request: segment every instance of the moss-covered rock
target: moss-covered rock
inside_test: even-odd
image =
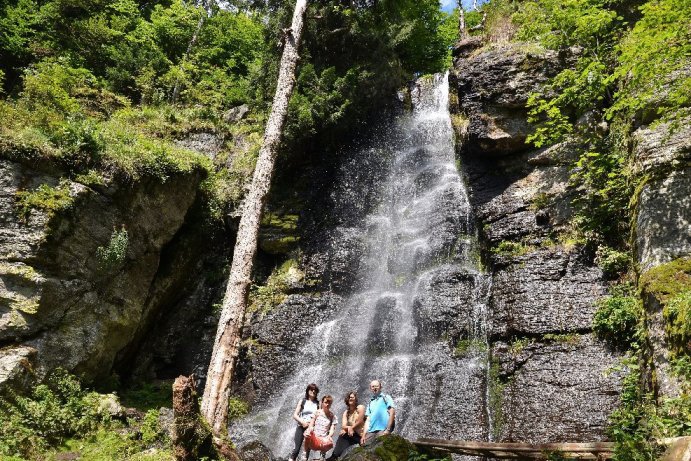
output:
[[[365,447],[356,448],[352,453],[343,458],[343,461],[404,461],[408,459],[411,452],[414,452],[415,448],[410,442],[403,438],[392,433],[391,435],[380,437]]]
[[[30,357],[6,354],[11,363],[30,361],[39,378],[59,366],[83,376],[88,380],[108,377],[117,358],[147,330],[161,306],[152,305],[151,286],[160,268],[162,255],[181,227],[197,196],[205,171],[201,168],[180,171],[163,179],[154,172],[134,178],[114,177],[104,184],[87,186],[74,180],[56,164],[49,168],[42,164],[36,166],[0,158],[0,309],[0,340],[12,350],[34,350]]]
[[[681,392],[681,383],[672,370],[670,361],[679,355],[689,353],[691,338],[691,258],[685,256],[655,267],[642,274],[639,280],[639,285],[646,312],[646,324],[652,359],[660,394],[664,396],[675,397]]]

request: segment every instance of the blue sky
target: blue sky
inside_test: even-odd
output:
[[[444,12],[449,12],[453,10],[457,3],[456,0],[440,0],[441,8]],[[463,4],[466,9],[472,7],[472,0],[463,0]],[[477,3],[481,4],[486,2],[486,0],[481,0]]]

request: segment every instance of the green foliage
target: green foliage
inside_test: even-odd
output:
[[[658,298],[664,305],[671,299],[685,292],[691,284],[691,258],[686,257],[677,259],[667,263],[659,265],[642,274],[639,280],[639,286],[642,292],[651,294]]]
[[[608,431],[610,436],[615,442],[615,455],[613,459],[617,461],[654,461],[661,454],[662,448],[655,444],[655,440],[667,437],[687,436],[691,434],[691,390],[688,385],[688,378],[679,397],[673,398],[662,398],[657,403],[651,394],[646,393],[641,390],[641,370],[638,358],[634,356],[626,359],[623,365],[628,372],[623,381],[620,406],[611,416]]]
[[[525,2],[513,16],[513,20],[519,27],[517,34],[518,40],[538,40],[549,48],[556,49],[573,45],[582,46],[590,50],[600,51],[603,46],[607,46],[608,39],[614,31],[615,23],[622,20],[615,11],[609,9],[613,2],[602,0],[535,0]]]
[[[172,382],[168,381],[162,381],[153,383],[147,382],[139,383],[135,386],[124,390],[122,393],[122,401],[123,405],[132,407],[148,411],[160,409],[162,407],[170,407],[172,400]]]
[[[496,438],[500,436],[502,432],[504,423],[504,411],[503,407],[504,397],[504,390],[507,384],[501,377],[501,369],[499,364],[496,360],[492,360],[490,364],[488,379],[488,401],[489,411],[491,415],[492,423],[491,425],[493,434],[492,435]]]
[[[231,396],[228,403],[228,419],[230,423],[245,416],[249,413],[249,404],[245,401],[237,397]]]
[[[0,399],[0,413],[3,423],[0,427],[0,454],[34,459],[38,454],[78,433],[86,433],[108,420],[108,416],[100,413],[97,405],[98,395],[83,390],[78,380],[58,368],[43,384],[36,386],[29,397],[14,395]]]
[[[490,251],[495,254],[500,256],[511,257],[517,257],[526,254],[534,249],[533,247],[522,242],[517,242],[505,240],[498,243],[499,244]]]
[[[575,224],[588,242],[605,243],[613,247],[625,247],[625,238],[628,234],[630,213],[629,206],[632,191],[629,170],[628,155],[617,136],[625,128],[613,125],[609,136],[603,140],[594,140],[588,149],[581,154],[575,165],[570,180],[571,185],[580,191],[572,201],[576,212]]]
[[[96,251],[96,256],[98,263],[99,269],[105,272],[110,272],[115,271],[121,268],[126,258],[127,249],[129,244],[129,237],[127,229],[123,228],[120,230],[114,230],[111,236],[107,247],[99,246]]]
[[[648,294],[654,296],[662,306],[666,332],[670,341],[671,350],[674,355],[691,355],[689,345],[691,338],[691,288],[691,258],[680,258],[667,263],[659,265],[642,274],[639,280],[639,287],[644,295]]]
[[[36,386],[28,396],[10,394],[0,398],[0,419],[3,423],[0,427],[0,458],[10,460],[37,461],[63,459],[66,453],[79,453],[79,458],[88,461],[110,461],[116,459],[125,461],[173,461],[170,439],[160,426],[158,409],[149,409],[140,420],[130,419],[126,422],[114,421],[103,403],[105,396],[85,390],[75,377],[59,369],[49,376],[44,383]],[[141,408],[170,405],[170,391],[165,402],[149,400],[156,395],[149,387],[136,393],[136,399],[130,398],[129,403],[143,404]]]
[[[620,251],[602,244],[596,251],[595,262],[602,270],[604,275],[609,279],[614,278],[626,272],[632,266],[632,261],[629,252],[625,251]]]
[[[672,345],[676,350],[675,352],[680,353],[691,354],[691,287],[689,289],[678,294],[671,298],[666,305],[663,312],[666,323],[666,330]]]
[[[249,297],[248,306],[249,312],[258,312],[264,315],[286,299],[291,280],[304,277],[304,275],[298,270],[296,261],[290,258],[280,266],[274,269],[267,279],[264,285],[252,285]]]
[[[444,457],[440,457],[436,455],[423,454],[413,450],[409,453],[407,461],[452,461],[451,454]]]
[[[614,345],[622,347],[626,349],[634,345],[639,337],[638,328],[643,316],[641,302],[634,293],[631,285],[616,285],[611,288],[611,294],[598,302],[598,308],[593,319],[593,328],[598,336],[609,341]]]
[[[484,340],[478,339],[462,339],[457,342],[453,352],[454,357],[463,357],[469,355],[484,353],[488,351],[488,344]]]
[[[160,443],[165,443],[169,436],[160,428],[159,419],[160,415],[159,410],[152,410],[147,411],[145,414],[140,427],[141,439],[144,444],[149,445]],[[166,403],[170,406],[170,401]]]
[[[36,189],[29,191],[18,191],[16,194],[16,208],[20,217],[25,221],[29,218],[32,209],[38,209],[47,213],[49,217],[59,212],[67,209],[72,205],[73,199],[70,194],[69,181],[62,181],[56,186],[51,186],[47,184],[41,184]]]
[[[651,0],[640,7],[641,17],[617,45],[618,57],[618,65],[612,75],[620,81],[616,100],[610,110],[610,114],[621,112],[628,115],[638,114],[643,120],[661,116],[672,117],[679,114],[680,109],[689,106],[689,96],[691,92],[691,78],[688,67],[688,57],[691,53],[691,31],[688,27],[688,21],[691,16],[691,5],[688,1],[678,0]]]
[[[532,93],[529,97],[527,104],[528,111],[528,121],[536,125],[535,131],[527,137],[526,142],[532,143],[537,147],[553,144],[560,141],[573,132],[573,121],[587,111],[598,107],[603,101],[612,81],[608,75],[606,66],[600,60],[589,58],[580,58],[574,69],[565,69],[556,76],[538,93]]]

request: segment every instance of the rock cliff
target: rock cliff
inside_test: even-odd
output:
[[[605,282],[601,271],[593,262],[593,257],[563,234],[571,218],[570,199],[575,192],[569,185],[569,177],[579,148],[565,143],[546,149],[532,149],[524,142],[529,131],[525,106],[528,94],[568,63],[570,57],[515,44],[487,49],[461,49],[456,59],[454,77],[457,104],[453,105],[460,157],[470,190],[470,196],[486,250],[487,269],[493,278],[490,293],[490,341],[492,368],[489,394],[494,436],[497,440],[542,442],[602,440],[608,415],[617,405],[621,377],[611,371],[620,356],[592,335],[591,326],[597,299],[605,294]]]
[[[47,159],[37,163],[19,162],[4,158],[0,162],[0,351],[0,382],[25,380],[35,374],[39,378],[59,366],[90,380],[108,379],[127,355],[148,333],[151,326],[173,299],[181,299],[184,283],[194,268],[194,255],[188,255],[184,263],[174,262],[179,252],[174,243],[180,240],[186,217],[193,208],[204,172],[200,170],[172,175],[165,180],[151,176],[132,181],[122,178],[89,181],[69,180],[67,173]]]

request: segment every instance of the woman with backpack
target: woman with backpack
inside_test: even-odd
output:
[[[305,440],[305,450],[313,450],[321,452],[320,459],[324,459],[326,453],[334,446],[333,441],[333,436],[336,425],[336,420],[335,416],[331,410],[331,405],[334,399],[329,395],[322,397],[321,407],[314,415],[307,429],[304,434]]]
[[[358,404],[358,399],[356,391],[350,391],[345,396],[344,401],[347,407],[342,416],[342,427],[336,445],[332,454],[328,459],[328,461],[336,460],[343,455],[348,447],[359,444],[363,435],[365,407]]]
[[[316,384],[312,383],[306,387],[305,396],[297,405],[292,417],[298,423],[294,435],[294,449],[288,461],[296,461],[296,460],[304,441],[304,434],[315,414],[319,408],[319,402],[317,397],[319,392],[319,388]],[[309,450],[305,447],[305,459],[309,458]]]

